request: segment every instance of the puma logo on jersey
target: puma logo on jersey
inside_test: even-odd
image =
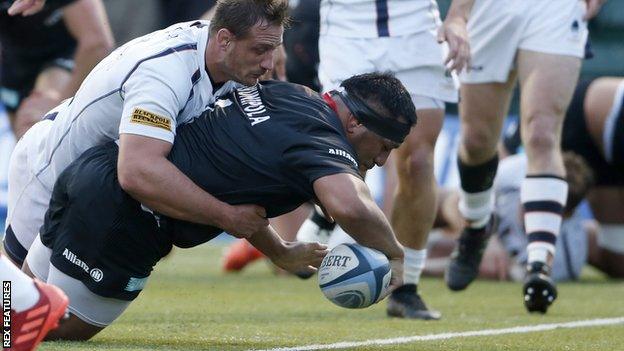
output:
[[[330,148],[329,150],[329,154],[342,156],[350,161],[357,167],[358,167],[358,163],[357,162],[349,153],[345,151],[340,149],[336,149]]]
[[[254,126],[258,124],[266,121],[270,119],[265,106],[262,101],[257,86],[252,86],[238,89],[237,91],[243,110],[247,117],[251,121],[251,125]]]
[[[156,114],[139,108],[135,108],[132,114],[131,118],[131,122],[159,128],[164,129],[168,131],[172,131],[170,119]]]

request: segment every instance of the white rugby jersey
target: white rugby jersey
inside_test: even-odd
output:
[[[436,0],[322,0],[320,14],[320,34],[343,37],[364,38],[399,36],[437,29],[441,23],[439,9]]]
[[[167,28],[133,40],[120,47],[99,63],[85,79],[74,97],[65,101],[46,115],[45,119],[53,120],[48,134],[39,137],[37,144],[37,157],[31,165],[33,173],[51,190],[58,176],[69,164],[90,147],[117,139],[123,133],[147,136],[173,143],[177,125],[187,122],[205,110],[208,105],[214,102],[215,96],[232,89],[237,83],[228,82],[215,92],[205,67],[205,51],[208,39],[209,21],[193,21],[173,25]]]

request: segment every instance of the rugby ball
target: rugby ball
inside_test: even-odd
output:
[[[353,243],[339,245],[334,248],[325,256],[318,270],[318,281],[320,289],[327,298],[336,305],[347,308],[365,308],[379,301],[380,297],[384,296],[389,286],[391,275],[391,270],[389,261],[385,255],[379,251]]]

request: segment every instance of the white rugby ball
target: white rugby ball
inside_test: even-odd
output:
[[[338,245],[329,252],[323,260],[318,271],[318,280],[319,286],[324,295],[336,305],[347,308],[365,308],[379,301],[380,297],[384,296],[389,286],[391,275],[390,263],[385,255],[379,251],[353,243]]]

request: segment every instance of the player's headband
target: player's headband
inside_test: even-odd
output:
[[[367,105],[364,101],[354,94],[350,95],[344,90],[333,90],[328,93],[332,96],[339,95],[342,100],[353,115],[368,129],[380,136],[397,143],[402,143],[410,131],[411,125],[406,123],[402,123],[396,120],[382,116]]]

